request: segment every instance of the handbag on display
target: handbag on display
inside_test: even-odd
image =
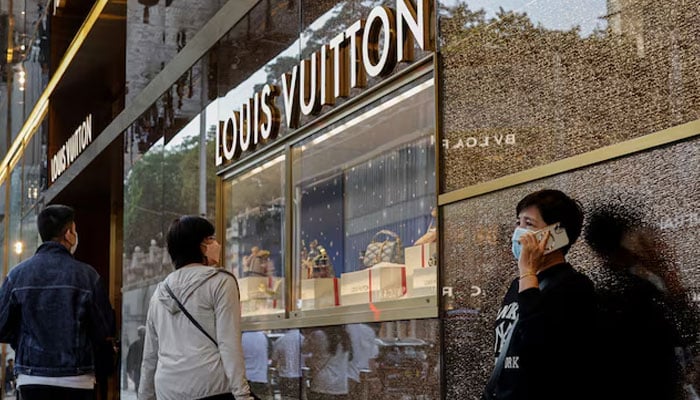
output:
[[[371,242],[368,245],[362,258],[362,262],[365,268],[371,267],[380,262],[386,262],[400,264],[404,264],[404,257],[403,246],[400,237],[395,233],[389,230],[381,230],[374,235]],[[382,241],[379,241],[379,239],[383,235],[387,237]]]

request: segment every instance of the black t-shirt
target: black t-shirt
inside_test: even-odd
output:
[[[590,350],[592,330],[594,325],[595,305],[593,285],[589,278],[573,269],[570,264],[564,263],[549,268],[538,274],[541,288],[532,288],[519,293],[518,278],[513,281],[505,296],[495,324],[495,358],[499,355],[508,330],[512,328],[517,317],[518,321],[507,351],[502,372],[495,386],[485,390],[495,393],[496,399],[521,400],[529,399],[536,400],[563,399],[572,400],[593,398],[587,390],[591,385],[591,367],[594,361]]]

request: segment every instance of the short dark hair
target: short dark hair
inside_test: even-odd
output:
[[[524,209],[534,206],[538,209],[545,223],[549,225],[555,223],[559,223],[565,228],[570,244],[561,249],[565,255],[573,243],[577,240],[580,235],[583,223],[584,215],[580,202],[571,198],[561,191],[550,189],[544,189],[529,194],[522,199],[516,206],[516,218]]]
[[[66,231],[75,220],[75,212],[73,208],[65,205],[56,204],[45,207],[38,215],[37,224],[41,239],[45,242],[58,238]]]
[[[176,269],[178,269],[190,263],[200,263],[204,260],[200,245],[204,239],[214,234],[215,229],[211,222],[204,218],[197,216],[184,216],[173,221],[170,226],[167,235],[167,245],[168,251]]]

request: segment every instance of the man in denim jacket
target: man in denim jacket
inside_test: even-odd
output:
[[[69,399],[74,400],[93,399],[95,394],[95,351],[105,347],[104,343],[115,336],[115,315],[100,277],[90,265],[77,261],[73,256],[78,244],[74,209],[63,205],[51,205],[42,210],[38,217],[38,229],[43,242],[32,257],[22,262],[11,270],[0,289],[0,341],[10,343],[15,351],[15,372],[17,376],[17,385],[23,400],[48,399],[54,400]]]

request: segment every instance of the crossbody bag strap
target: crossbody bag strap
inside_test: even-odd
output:
[[[232,277],[237,289],[238,295],[238,299],[240,302],[240,290],[237,278],[233,273],[229,271],[222,268],[216,268],[218,274],[219,273],[223,273]]]
[[[510,329],[506,335],[498,357],[495,363],[494,369],[485,387],[489,391],[495,391],[497,384],[504,367],[506,354],[508,350],[510,343],[518,324],[519,319],[517,316]],[[493,395],[493,392],[488,394]]]
[[[492,373],[486,386],[487,390],[491,391],[495,390],[499,378],[503,370],[506,354],[513,336],[518,324],[519,316],[517,316],[511,328],[505,338],[497,359]],[[553,278],[540,280],[539,283],[539,288],[542,292],[547,288],[553,285],[555,286],[568,277],[570,273],[563,273]]]
[[[166,290],[176,303],[180,309],[195,326],[214,343],[214,345],[218,347],[218,343],[199,323],[186,309],[184,306],[173,293],[168,284],[164,282],[164,286]]]

